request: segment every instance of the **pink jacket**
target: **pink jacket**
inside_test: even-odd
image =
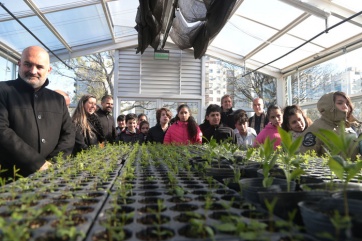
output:
[[[195,141],[191,141],[188,135],[187,128],[188,122],[184,122],[178,121],[177,122],[171,125],[168,129],[165,135],[163,144],[168,144],[172,143],[184,145],[191,144],[201,144],[202,142],[202,133],[198,126],[197,127],[197,134],[196,139]]]
[[[269,137],[270,140],[276,139],[276,141],[274,143],[274,149],[281,144],[281,138],[278,132],[277,127],[273,125],[270,123],[268,123],[264,129],[258,134],[255,140],[254,146],[258,146],[259,144],[263,144],[266,138]]]

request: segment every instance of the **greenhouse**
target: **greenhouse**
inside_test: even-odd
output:
[[[361,240],[362,168],[362,31],[362,4],[354,0],[115,0],[0,0],[0,240],[33,241],[60,240],[94,241],[103,240],[274,240]],[[66,157],[62,151],[49,159],[42,157],[50,166],[22,177],[21,169],[4,170],[12,153],[5,143],[23,142],[19,136],[35,133],[39,139],[36,144],[30,142],[12,154],[19,160],[32,144],[39,147],[35,159],[43,146],[52,144],[38,128],[50,116],[56,116],[57,108],[49,115],[44,109],[30,114],[35,120],[30,119],[25,104],[17,100],[23,92],[8,94],[6,84],[8,80],[23,79],[23,56],[29,46],[39,46],[49,55],[51,68],[47,89],[65,92],[71,100],[66,112],[70,115],[59,117],[53,124],[63,118],[76,123],[80,104],[94,98],[94,111],[104,108],[102,96],[111,96],[113,106],[109,113],[115,129],[119,116],[133,120],[131,114],[146,115],[149,128],[160,124],[163,107],[169,123],[175,119],[163,132],[164,138],[170,138],[170,144],[148,142],[128,143],[120,137],[110,141],[100,134],[97,143]],[[241,146],[236,125],[246,123],[254,128],[256,113],[255,101],[262,99],[264,106],[261,111],[267,115],[265,126],[274,125],[278,140],[259,139],[256,133],[252,145]],[[212,121],[208,108],[217,106],[223,110],[224,97],[230,98],[232,125],[226,125],[222,133],[230,137],[221,140],[215,135],[208,139],[199,124]],[[184,105],[204,139],[196,141],[196,131],[187,129],[186,135],[194,135],[185,146],[171,140],[170,128],[183,120],[179,113]],[[285,106],[300,107],[306,132],[300,135],[290,134],[293,129],[289,123],[285,127],[272,121],[287,113]],[[339,109],[344,115],[342,122],[333,121],[333,127],[312,129],[313,123],[322,123],[332,112],[336,120]],[[321,106],[321,101],[334,107],[328,114]],[[348,110],[344,111],[338,108],[338,101],[342,98]],[[34,100],[26,105],[36,106],[37,90],[34,86]],[[23,120],[12,114],[24,112]],[[141,129],[135,120],[135,133]],[[310,150],[318,142],[319,150]],[[261,132],[265,124],[258,123]],[[7,172],[11,173],[10,177],[2,177]]]

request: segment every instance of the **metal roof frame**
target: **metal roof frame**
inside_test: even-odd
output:
[[[66,0],[59,0],[52,3],[35,0],[0,0],[2,4],[10,9],[19,20],[26,20],[36,18],[42,22],[44,26],[31,26],[31,31],[38,31],[44,28],[54,36],[44,34],[42,41],[58,41],[63,47],[52,48],[53,53],[63,60],[102,51],[137,46],[138,35],[133,28],[135,24],[134,19],[139,1],[119,0],[80,0],[76,1]],[[301,32],[292,32],[300,25],[311,19],[312,15],[303,9],[297,9],[287,4],[277,5],[297,13],[288,22],[284,22],[282,27],[273,26],[272,22],[276,19],[251,18],[242,8],[253,5],[252,0],[237,0],[231,19],[240,18],[244,21],[252,22],[257,25],[270,30],[271,34],[262,41],[257,40],[249,51],[231,51],[220,46],[215,42],[221,42],[224,34],[223,30],[211,41],[206,54],[240,66],[245,66],[250,69],[256,69],[268,62],[268,58],[276,58],[280,56],[268,56],[261,58],[262,54],[268,53],[269,49],[284,38],[289,37],[301,42],[309,40]],[[295,62],[279,63],[279,67],[272,64],[264,67],[258,71],[277,77],[291,73],[297,69],[306,67],[342,54],[343,50],[351,50],[362,47],[362,16],[360,15],[348,21],[349,32],[350,36],[341,39],[336,42],[324,44],[321,40],[310,44],[320,50],[314,53],[295,58]],[[65,20],[70,11],[76,11],[90,7],[89,16],[84,14],[84,18],[98,19],[105,22],[108,29],[102,29],[108,36],[99,35],[88,26],[83,27],[89,29],[89,36],[81,36],[85,39],[72,40],[72,27],[62,29],[63,23],[52,20],[53,13],[64,14]],[[17,33],[15,29],[13,34],[10,23],[14,20],[0,8],[0,55],[6,57],[12,62],[16,62],[20,57],[20,53],[25,46],[22,42],[16,43],[11,41]],[[319,9],[328,9],[330,16],[328,21],[329,25],[332,17],[334,21],[347,19],[358,12],[353,10],[353,0],[346,1],[334,0],[310,0],[309,3]],[[259,6],[251,8],[255,16],[263,6]],[[282,4],[277,0],[259,0],[275,4]],[[1,34],[2,25],[4,30],[8,28],[7,35]],[[14,8],[18,4],[23,4],[22,9]],[[51,61],[57,61],[56,57],[51,54]],[[297,0],[283,0],[283,2],[292,2]],[[240,37],[240,42],[247,41]],[[86,25],[88,19],[83,19]],[[245,32],[243,26],[239,27]],[[271,17],[274,12],[270,12]],[[80,16],[79,21],[83,21]],[[24,4],[28,5],[26,9]],[[170,39],[166,40],[172,43]]]

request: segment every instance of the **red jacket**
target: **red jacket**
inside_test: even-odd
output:
[[[170,126],[168,129],[164,138],[164,144],[168,144],[172,143],[185,145],[190,144],[201,144],[202,142],[202,133],[199,127],[197,125],[197,133],[196,140],[190,140],[187,130],[187,128],[188,122],[184,122],[178,121],[177,122]]]

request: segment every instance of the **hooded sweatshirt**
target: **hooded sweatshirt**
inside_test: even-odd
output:
[[[324,155],[325,151],[322,145],[322,141],[317,138],[314,134],[315,133],[322,129],[339,131],[339,126],[342,121],[346,121],[347,117],[347,113],[342,111],[335,107],[334,98],[334,92],[333,92],[323,95],[317,103],[317,108],[321,115],[320,118],[313,122],[313,124],[304,131],[304,135],[302,144],[299,151],[303,153],[309,150],[315,150],[318,156]],[[346,133],[356,136],[356,133],[350,128],[346,128]]]

